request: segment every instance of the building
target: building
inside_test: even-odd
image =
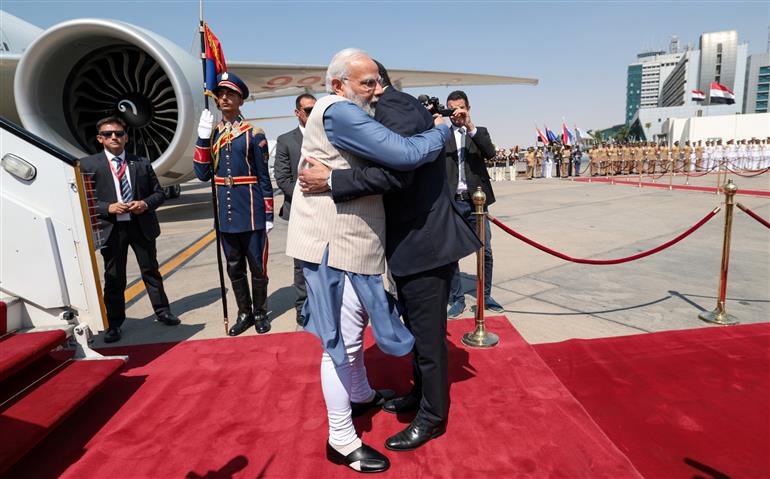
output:
[[[663,125],[663,130],[669,145],[676,141],[682,144],[686,141],[694,142],[698,141],[740,139],[738,140],[762,139],[770,137],[770,113],[756,113],[752,114],[739,114],[715,115],[698,117],[668,118]]]
[[[683,54],[679,49],[679,41],[675,35],[671,41],[668,53],[662,50],[641,53],[637,55],[637,61],[628,66],[627,79],[626,122],[629,125],[637,110],[641,108],[654,108],[658,106],[658,101],[663,83],[676,66]]]
[[[743,113],[755,113],[768,112],[768,95],[770,88],[770,31],[768,37],[768,45],[766,53],[751,55],[748,60],[747,67],[745,93],[743,108]]]
[[[755,80],[747,82],[748,53],[748,43],[738,43],[737,31],[730,31],[706,33],[701,35],[698,50],[689,50],[681,53],[678,61],[661,85],[657,108],[639,108],[628,122],[631,127],[632,135],[641,139],[672,142],[680,140],[676,128],[671,127],[670,119],[681,119],[740,114],[744,109],[744,92],[752,85],[756,86],[757,94],[766,93],[768,80],[770,73],[768,68],[761,70],[762,59],[758,57],[755,63],[756,71]],[[712,82],[717,82],[731,89],[735,95],[735,105],[711,105],[709,96]],[[693,90],[700,90],[707,96],[705,101],[693,101]],[[765,102],[754,100],[754,105],[764,105],[766,111],[766,95],[763,95]]]
[[[698,89],[699,77],[700,52],[697,50],[691,50],[683,54],[661,87],[661,91],[656,107],[667,107],[682,106],[691,102],[692,90]]]

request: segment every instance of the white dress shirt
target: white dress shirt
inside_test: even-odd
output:
[[[465,168],[464,168],[466,148],[466,142],[467,138],[466,133],[472,138],[478,130],[475,128],[469,132],[468,132],[465,127],[457,127],[453,125],[452,129],[457,147],[458,157],[458,183],[456,193],[459,194],[467,192],[468,188],[465,176]]]
[[[116,156],[107,150],[104,151],[107,158],[111,172],[117,197],[119,202],[123,202],[120,184],[120,182],[116,174],[117,169],[113,160]],[[130,221],[131,217],[131,213],[117,214],[117,221]],[[129,171],[128,165],[126,162],[126,168],[124,173],[133,192],[134,188]],[[116,155],[119,157],[125,162],[125,149],[120,155]]]

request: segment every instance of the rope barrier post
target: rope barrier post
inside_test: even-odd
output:
[[[723,325],[731,325],[738,324],[738,319],[726,312],[726,294],[732,224],[734,205],[734,197],[738,189],[730,178],[724,186],[725,198],[725,220],[719,288],[716,308],[712,311],[708,312],[702,312],[698,315],[701,320],[712,323]]]
[[[470,347],[481,348],[488,348],[496,346],[499,342],[499,338],[496,334],[486,331],[484,314],[485,308],[484,279],[485,224],[486,214],[485,216],[484,207],[486,200],[486,196],[479,186],[472,197],[475,207],[476,227],[478,236],[481,241],[481,246],[477,252],[477,285],[476,292],[477,302],[475,316],[475,330],[464,334],[462,338],[462,343]]]
[[[642,188],[642,177],[643,163],[644,163],[643,159],[640,159],[638,165],[639,182],[638,185],[639,188]]]
[[[672,190],[673,174],[674,170],[675,160],[671,157],[669,160],[669,190]]]

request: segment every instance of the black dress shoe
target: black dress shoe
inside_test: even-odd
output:
[[[388,389],[383,389],[381,390],[375,390],[374,398],[371,401],[362,403],[355,402],[351,402],[352,413],[352,417],[357,417],[365,413],[370,409],[383,406],[385,402],[395,397],[395,391]]]
[[[104,338],[104,343],[111,343],[116,342],[120,340],[122,336],[121,331],[119,327],[115,327],[113,328],[109,328],[106,332]]]
[[[157,321],[166,325],[171,326],[179,325],[181,323],[180,319],[170,312],[168,312],[157,315]]]
[[[364,444],[359,448],[345,457],[328,443],[326,445],[326,455],[328,460],[335,464],[344,465],[359,472],[366,473],[374,473],[386,471],[390,466],[388,458],[374,449]]]
[[[409,395],[388,400],[384,403],[382,409],[387,412],[394,414],[416,410],[419,406],[421,400],[412,394],[407,394]]]
[[[237,336],[241,334],[247,330],[254,325],[255,321],[253,315],[245,313],[240,313],[236,321],[236,324],[233,325],[228,332],[228,336]]]
[[[255,328],[258,334],[264,334],[270,331],[271,327],[271,324],[267,316],[268,315],[258,315],[255,320]]]
[[[427,424],[416,418],[407,428],[387,439],[385,443],[385,447],[390,450],[397,451],[408,451],[413,450],[423,445],[432,439],[437,438],[446,432],[446,425],[442,423],[436,426]]]

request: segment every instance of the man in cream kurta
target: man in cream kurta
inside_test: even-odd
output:
[[[389,354],[403,356],[411,351],[414,339],[400,320],[392,298],[386,295],[381,276],[385,269],[384,243],[385,233],[385,215],[381,196],[377,195],[335,204],[330,193],[308,194],[301,192],[302,182],[298,181],[294,191],[287,241],[286,254],[302,261],[309,295],[302,314],[306,319],[306,329],[320,339],[324,348],[321,364],[321,380],[329,421],[329,440],[326,451],[328,460],[362,472],[382,472],[390,466],[385,456],[361,442],[352,423],[352,412],[379,405],[393,391],[375,391],[369,386],[363,361],[363,331],[369,318],[380,349]],[[411,170],[438,157],[449,134],[449,129],[438,117],[435,128],[406,139],[381,125],[370,116],[372,98],[382,93],[377,65],[362,50],[346,49],[336,54],[327,69],[326,86],[332,94],[317,101],[308,120],[302,147],[301,170],[309,162],[320,161],[334,170],[363,165],[370,161],[401,171]]]

